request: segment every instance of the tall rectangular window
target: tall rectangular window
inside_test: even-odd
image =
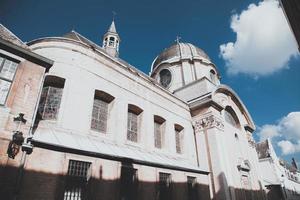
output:
[[[46,75],[40,99],[38,111],[40,119],[51,120],[57,120],[61,102],[65,80],[64,78],[59,77],[51,75]]]
[[[177,124],[176,123],[174,127],[175,129],[175,136],[176,148],[176,152],[180,154],[183,152],[183,132],[184,128],[181,126]]]
[[[137,170],[135,169],[131,166],[122,166],[121,171],[121,188],[120,200],[136,200],[137,198],[138,185],[138,181]]]
[[[197,181],[196,177],[187,176],[187,182],[188,196],[188,200],[197,200],[198,198],[197,185]]]
[[[164,173],[160,172],[159,175],[159,190],[158,192],[159,200],[171,200],[172,197],[171,192],[171,174],[167,173]]]
[[[138,136],[138,115],[134,113],[129,111],[128,114],[127,132],[127,138],[128,140],[133,142],[137,142]]]
[[[107,126],[108,110],[108,103],[98,99],[94,99],[93,109],[92,114],[91,128],[97,131],[99,131],[103,133],[106,133]]]
[[[128,107],[127,127],[127,140],[134,142],[138,142],[139,138],[140,124],[141,118],[141,114],[143,110],[140,108],[132,104],[129,104]]]
[[[65,186],[64,196],[64,200],[88,200],[88,188],[89,180],[91,176],[91,163],[89,162],[78,161],[74,160],[70,160],[69,163],[68,169]]]
[[[41,115],[42,119],[49,120],[57,120],[59,110],[61,102],[62,92],[63,92],[63,88],[59,88],[48,86],[49,87],[44,87],[42,91],[39,107],[39,112]]]
[[[17,61],[12,61],[13,59],[11,60],[1,54],[0,55],[0,105],[4,105],[6,101],[9,91],[17,69],[18,64]]]
[[[165,119],[157,115],[154,115],[154,143],[156,148],[162,148],[164,144],[164,125]]]
[[[103,91],[97,90],[95,90],[94,97],[93,107],[92,114],[91,125],[91,129],[92,129],[99,132],[106,133],[107,131],[107,126],[109,111],[109,107],[110,103],[114,100],[114,97],[111,95]]]
[[[158,148],[162,148],[162,125],[157,122],[154,122],[154,131],[155,143],[155,147]]]

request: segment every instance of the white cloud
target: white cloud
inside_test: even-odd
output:
[[[247,9],[238,14],[233,15],[231,21],[231,28],[236,34],[236,41],[220,45],[220,55],[225,60],[228,74],[236,74],[240,73],[249,74],[255,77],[263,75],[267,75],[284,68],[287,68],[288,62],[292,56],[298,55],[297,45],[283,13],[282,9],[280,8],[277,0],[265,0],[256,5],[254,4],[250,4]]]
[[[277,143],[277,144],[280,148],[281,146],[281,150],[284,155],[292,154],[298,152],[300,152],[300,141],[299,141],[295,144],[294,144],[288,140],[282,140]]]
[[[258,134],[260,138],[261,142],[262,141],[268,138],[272,139],[277,141],[277,145],[281,148],[282,153],[285,155],[300,152],[300,113],[299,111],[297,112],[292,112],[278,121],[276,124],[267,124],[261,127]]]
[[[274,125],[270,125],[269,124],[262,126],[260,129],[260,140],[263,141],[269,138],[272,139],[274,137],[276,137],[280,135],[278,126]]]

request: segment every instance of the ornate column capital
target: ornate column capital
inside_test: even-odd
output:
[[[204,116],[194,119],[193,123],[195,130],[196,133],[205,130],[203,129],[217,128],[223,131],[224,129],[224,125],[223,120],[214,115],[210,113],[209,115]]]

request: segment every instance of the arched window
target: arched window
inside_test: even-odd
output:
[[[133,105],[134,104],[129,104],[128,106],[128,110],[127,127],[127,140],[134,142],[138,142],[138,139],[140,128],[141,112],[142,114],[143,110],[137,106]]]
[[[167,121],[163,118],[159,116],[155,115],[154,116],[154,139],[155,147],[158,148],[162,148],[164,144],[165,128],[165,121]]]
[[[213,83],[217,83],[215,82],[216,80],[216,74],[214,70],[210,70],[210,79]]]
[[[114,37],[110,37],[109,40],[109,45],[110,47],[114,47],[115,38]]]
[[[240,126],[239,120],[238,119],[235,113],[231,107],[227,106],[224,111],[224,117],[226,122],[237,128],[241,127]]]
[[[182,153],[183,149],[183,132],[184,128],[181,126],[177,124],[174,125],[175,132],[175,136],[176,148],[176,152],[180,154]]]
[[[108,114],[109,105],[114,99],[115,98],[111,95],[103,91],[96,90],[94,95],[94,99],[91,124],[91,129],[104,133],[106,133],[107,127]]]
[[[41,96],[39,104],[38,112],[42,119],[49,120],[57,120],[59,110],[61,102],[62,95],[65,82],[65,79],[57,76],[48,75],[45,79]]]
[[[104,39],[104,43],[103,46],[106,47],[107,45],[108,38],[107,37]]]

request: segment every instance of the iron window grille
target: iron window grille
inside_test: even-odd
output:
[[[41,115],[42,119],[51,120],[57,120],[59,110],[61,102],[62,92],[63,92],[63,88],[59,88],[50,86],[43,88],[39,105],[39,114]]]
[[[159,200],[169,200],[173,199],[171,197],[171,174],[167,173],[164,173],[160,172],[159,175],[159,192],[158,190],[159,194],[158,193],[159,197]]]
[[[66,181],[64,195],[64,200],[87,200],[88,198],[88,186],[91,175],[91,163],[89,162],[78,161],[74,160],[70,160],[69,163]]]
[[[130,111],[128,111],[128,115],[127,132],[127,140],[134,142],[137,142],[138,140],[138,115]]]
[[[104,133],[106,133],[107,127],[108,111],[108,107],[109,103],[99,99],[94,99],[93,109],[92,114],[91,128],[97,131]]]
[[[187,176],[187,180],[188,196],[188,200],[195,200],[199,199],[196,197],[198,196],[197,193],[197,181],[196,177]]]
[[[121,200],[136,200],[137,198],[138,184],[138,180],[137,169],[132,168],[134,167],[126,166],[122,166],[121,171]]]
[[[0,105],[4,105],[5,103],[9,92],[17,69],[18,63],[17,61],[14,61],[1,54],[0,55]]]

